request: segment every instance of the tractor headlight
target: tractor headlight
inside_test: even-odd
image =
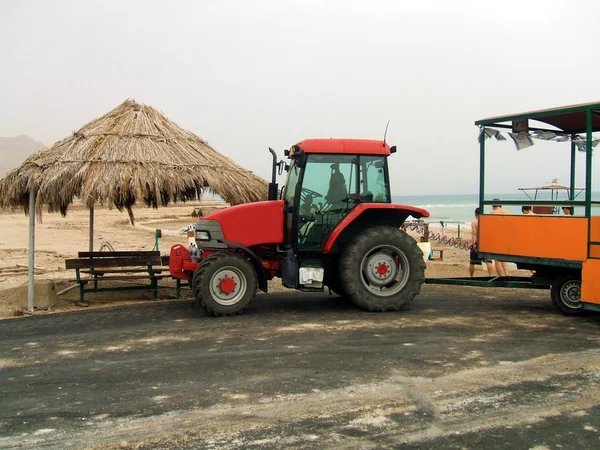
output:
[[[211,240],[210,235],[211,234],[207,231],[197,230],[195,234],[196,239],[202,241],[209,241]]]

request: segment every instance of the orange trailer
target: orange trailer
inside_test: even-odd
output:
[[[479,257],[515,263],[518,268],[531,270],[533,275],[529,277],[490,277],[442,279],[427,279],[426,283],[550,289],[553,303],[562,313],[577,314],[585,310],[600,310],[600,215],[597,211],[600,199],[593,199],[592,174],[593,150],[600,140],[594,138],[593,133],[600,130],[600,102],[595,102],[484,119],[474,122],[480,129],[480,211],[478,245]],[[568,201],[527,200],[528,206],[567,206],[584,212],[580,215],[526,215],[490,214],[490,207],[494,204],[511,205],[523,205],[523,201],[492,199],[485,197],[485,176],[486,136],[495,136],[498,130],[508,129],[517,137],[529,138],[534,137],[570,144],[571,175]],[[575,184],[575,161],[578,153],[585,156],[585,180],[584,199],[577,198]]]

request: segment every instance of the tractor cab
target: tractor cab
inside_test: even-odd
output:
[[[281,198],[284,202],[285,226],[284,238],[285,244],[292,245],[299,252],[321,252],[332,231],[355,206],[365,203],[391,203],[387,158],[396,149],[378,141],[338,140],[313,139],[303,141],[295,145],[285,153],[292,162],[284,165],[289,175],[281,192]]]

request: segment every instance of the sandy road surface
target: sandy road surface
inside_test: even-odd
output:
[[[211,318],[194,311],[190,302],[157,303],[0,321],[0,447],[61,448],[109,447],[152,448],[426,448],[490,448],[596,448],[600,442],[600,315],[569,318],[555,313],[546,292],[426,286],[409,311],[374,315],[357,310],[338,297],[325,295],[279,294],[258,297],[246,315],[228,318]]]

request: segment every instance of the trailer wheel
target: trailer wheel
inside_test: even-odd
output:
[[[584,310],[581,301],[581,279],[576,276],[567,276],[554,283],[551,288],[551,296],[553,304],[562,314],[572,315],[581,314]]]
[[[422,253],[414,239],[398,228],[387,226],[378,226],[365,230],[349,243],[340,259],[340,281],[347,295],[353,303],[365,310],[382,312],[387,311],[397,311],[407,307],[410,301],[419,293],[424,280],[425,264]]]
[[[228,316],[242,313],[250,304],[257,290],[257,281],[253,266],[245,257],[233,252],[219,252],[210,256],[201,262],[193,275],[192,288],[197,304],[210,314],[217,316]]]

